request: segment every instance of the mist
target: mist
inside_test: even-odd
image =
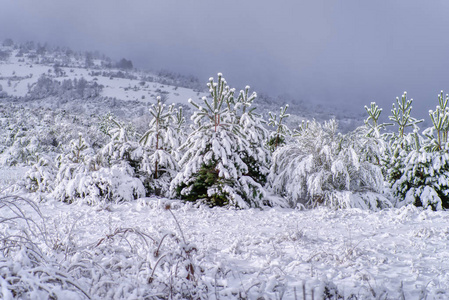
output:
[[[449,57],[447,50],[449,45],[449,2],[441,0],[437,1],[400,0],[360,1],[356,0],[338,1],[315,0],[311,1],[205,1],[152,1],[144,0],[122,1],[104,1],[9,0],[3,1],[0,13],[0,39],[11,38],[16,41],[32,41],[60,46],[67,46],[75,50],[99,51],[117,60],[124,57],[132,60],[136,68],[154,70],[164,69],[196,76],[203,82],[222,71],[230,85],[239,88],[250,85],[253,89],[273,96],[287,94],[297,101],[340,107],[355,112],[363,112],[363,106],[375,101],[387,112],[396,98],[406,91],[414,101],[413,115],[422,118],[428,117],[428,110],[436,106],[438,93],[442,90],[449,91],[448,71]]]

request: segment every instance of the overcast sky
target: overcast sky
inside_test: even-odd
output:
[[[441,89],[449,91],[449,0],[378,0],[374,1],[350,0],[281,0],[277,1],[255,0],[183,0],[179,1],[169,0],[154,1],[150,0],[82,0],[72,1],[50,0],[2,0],[0,11],[0,39],[9,37],[17,41],[31,40],[52,45],[68,46],[76,50],[97,50],[115,59],[124,57],[132,60],[135,67],[146,69],[166,69],[197,76],[204,82],[221,71],[230,84],[239,88],[249,84],[257,91],[273,95],[288,94],[307,102],[323,102],[360,110],[374,100],[388,112],[395,98],[405,90],[414,101],[415,114],[424,117],[437,102],[437,95]]]

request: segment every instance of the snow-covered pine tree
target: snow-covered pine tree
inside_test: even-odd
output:
[[[174,104],[167,107],[161,102],[161,98],[157,96],[157,104],[153,104],[149,110],[152,117],[150,122],[148,131],[143,134],[139,141],[143,148],[143,157],[140,165],[139,170],[144,173],[146,178],[143,181],[148,193],[159,195],[168,195],[171,180],[176,175],[178,168],[177,157],[179,157],[177,149],[180,147],[180,133],[184,120],[182,114],[182,110],[176,110]]]
[[[386,134],[380,131],[384,130],[387,126],[394,125],[389,123],[379,123],[379,120],[382,110],[375,102],[371,102],[370,107],[366,106],[365,105],[365,109],[369,115],[365,121],[365,127],[360,127],[355,131],[365,131],[366,133],[364,138],[366,147],[365,151],[361,154],[363,155],[363,159],[376,165],[381,166],[383,156],[387,148],[387,144],[384,138]]]
[[[338,208],[356,207],[376,209],[391,205],[380,193],[383,185],[383,178],[380,167],[369,160],[366,156],[367,143],[366,136],[367,130],[360,129],[345,135],[337,132],[337,124],[336,120],[330,120],[322,125],[315,121],[304,123],[296,133],[293,142],[277,149],[273,155],[273,161],[269,177],[269,186],[277,193],[286,198],[291,206],[303,205],[311,207],[322,205]]]
[[[289,106],[288,104],[280,108],[279,116],[269,111],[269,119],[268,124],[275,129],[271,132],[268,141],[268,145],[271,152],[274,152],[277,148],[286,144],[287,142],[287,137],[292,133],[288,127],[284,122],[290,115],[286,113]]]
[[[89,171],[84,163],[84,159],[89,155],[93,154],[91,149],[80,132],[78,138],[70,141],[70,149],[68,153],[60,154],[56,159],[56,163],[58,170],[55,182],[55,188],[52,195],[58,200],[64,202],[73,202],[79,197],[76,187],[73,186],[73,179],[80,174],[85,174]]]
[[[264,165],[269,158],[269,153],[264,147],[266,132],[259,117],[255,115],[251,106],[256,97],[255,93],[249,94],[249,86],[239,93],[238,97],[234,98],[235,90],[228,86],[220,72],[216,83],[212,77],[208,85],[211,97],[209,99],[204,96],[202,105],[196,103],[189,98],[189,102],[197,109],[192,116],[193,124],[191,133],[181,148],[186,151],[179,163],[182,168],[171,184],[172,195],[190,201],[203,201],[212,206],[219,206],[228,205],[243,208],[262,205],[265,191],[260,181],[265,175]]]
[[[133,172],[137,172],[142,158],[142,149],[138,142],[135,140],[132,127],[131,127],[116,121],[111,115],[110,120],[112,125],[109,129],[108,134],[111,138],[109,142],[101,149],[102,161],[107,166],[111,166],[123,162],[125,162],[133,168]]]
[[[177,161],[179,161],[184,153],[180,148],[182,144],[186,141],[188,134],[188,129],[186,126],[186,121],[184,116],[183,107],[179,106],[176,111],[175,118],[175,122],[174,122],[177,135],[177,141],[179,146],[175,149],[177,150],[172,153],[172,155],[174,155]]]
[[[397,206],[401,206],[409,204],[437,209],[449,208],[449,147],[447,137],[449,126],[449,121],[448,94],[445,98],[442,91],[438,96],[439,104],[435,111],[429,111],[433,126],[423,131],[424,137],[420,136],[417,131],[402,137],[403,143],[392,141],[392,147],[398,154],[392,158],[387,162],[386,167],[390,167],[392,160],[396,163],[394,166],[395,175],[388,178],[394,196],[398,198]],[[400,133],[397,138],[401,137]],[[404,144],[408,146],[404,148]]]
[[[239,125],[235,127],[236,132],[249,142],[249,149],[242,148],[239,153],[242,160],[248,167],[248,172],[244,174],[254,179],[259,184],[265,185],[267,176],[269,172],[269,167],[271,163],[271,155],[269,150],[266,146],[269,135],[268,131],[264,125],[266,123],[260,115],[255,112],[256,107],[253,107],[253,103],[257,96],[255,92],[249,94],[250,87],[246,85],[245,90],[240,91],[231,112],[234,118],[234,123]]]

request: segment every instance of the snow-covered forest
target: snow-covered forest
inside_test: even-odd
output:
[[[333,118],[325,119],[331,113],[298,103],[279,103],[276,98],[260,97],[248,86],[236,90],[220,72],[203,84],[196,78],[167,71],[148,72],[135,69],[132,62],[124,58],[117,63],[97,52],[80,52],[31,42],[20,44],[7,38],[0,48],[0,295],[5,299],[442,299],[449,297],[448,233],[449,183],[449,96],[442,91],[435,96],[435,109],[429,112],[428,123],[413,117],[412,100],[406,92],[392,101],[392,107],[382,109],[375,102],[367,103],[364,119],[351,118],[334,111]]]

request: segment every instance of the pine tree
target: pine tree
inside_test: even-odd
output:
[[[391,188],[394,197],[399,198],[398,203],[401,203],[406,194],[398,191],[404,188],[398,188],[402,183],[404,179],[403,175],[407,167],[406,160],[410,153],[420,148],[420,137],[418,133],[419,129],[417,125],[422,121],[411,116],[412,105],[413,99],[408,99],[405,91],[401,98],[396,97],[396,106],[394,103],[391,111],[392,115],[388,117],[397,127],[397,132],[385,135],[385,138],[388,142],[388,146],[384,154],[382,161],[385,177]],[[407,132],[407,128],[412,128],[414,132]]]
[[[156,105],[153,104],[149,110],[152,117],[150,122],[148,131],[143,134],[139,141],[143,147],[144,155],[138,169],[148,177],[144,181],[148,193],[162,194],[166,195],[169,190],[169,186],[170,182],[175,175],[178,169],[177,157],[179,156],[177,150],[180,145],[180,133],[183,129],[184,119],[182,115],[182,110],[176,110],[173,104],[167,107],[163,104],[158,96]]]
[[[392,148],[400,146],[402,151],[392,152],[394,153],[400,153],[387,161],[386,167],[389,168],[392,164],[387,163],[393,161],[396,163],[392,168],[394,176],[388,178],[394,196],[398,198],[397,206],[410,204],[437,209],[449,208],[449,172],[448,137],[449,121],[448,96],[444,97],[442,91],[438,96],[438,105],[435,111],[429,111],[429,113],[433,126],[423,131],[424,137],[418,134],[417,130],[401,138],[402,143],[392,140]],[[401,139],[400,134],[397,138]],[[408,146],[404,148],[404,144]]]
[[[249,93],[249,85],[235,97],[235,90],[230,88],[219,72],[217,83],[211,77],[208,85],[211,98],[204,97],[202,106],[189,99],[189,101],[196,109],[192,117],[193,123],[191,133],[181,148],[186,151],[180,161],[181,170],[171,183],[171,190],[173,195],[189,201],[201,200],[212,206],[219,205],[219,206],[228,205],[243,208],[262,205],[265,191],[261,183],[266,169],[265,163],[269,160],[269,154],[263,146],[265,142],[266,132],[259,117],[255,114],[252,105],[257,93]]]
[[[135,174],[138,171],[139,165],[142,158],[142,150],[139,144],[135,139],[134,129],[130,125],[126,125],[118,122],[111,116],[110,119],[112,125],[109,129],[108,134],[111,137],[109,142],[101,150],[101,154],[104,165],[109,167],[119,163],[125,162],[131,166]]]
[[[290,115],[286,113],[288,107],[288,104],[280,108],[279,116],[269,111],[269,120],[268,124],[276,130],[270,133],[270,137],[268,141],[268,145],[270,148],[271,152],[274,152],[277,148],[286,144],[287,142],[287,136],[291,134],[290,130],[284,122]]]

